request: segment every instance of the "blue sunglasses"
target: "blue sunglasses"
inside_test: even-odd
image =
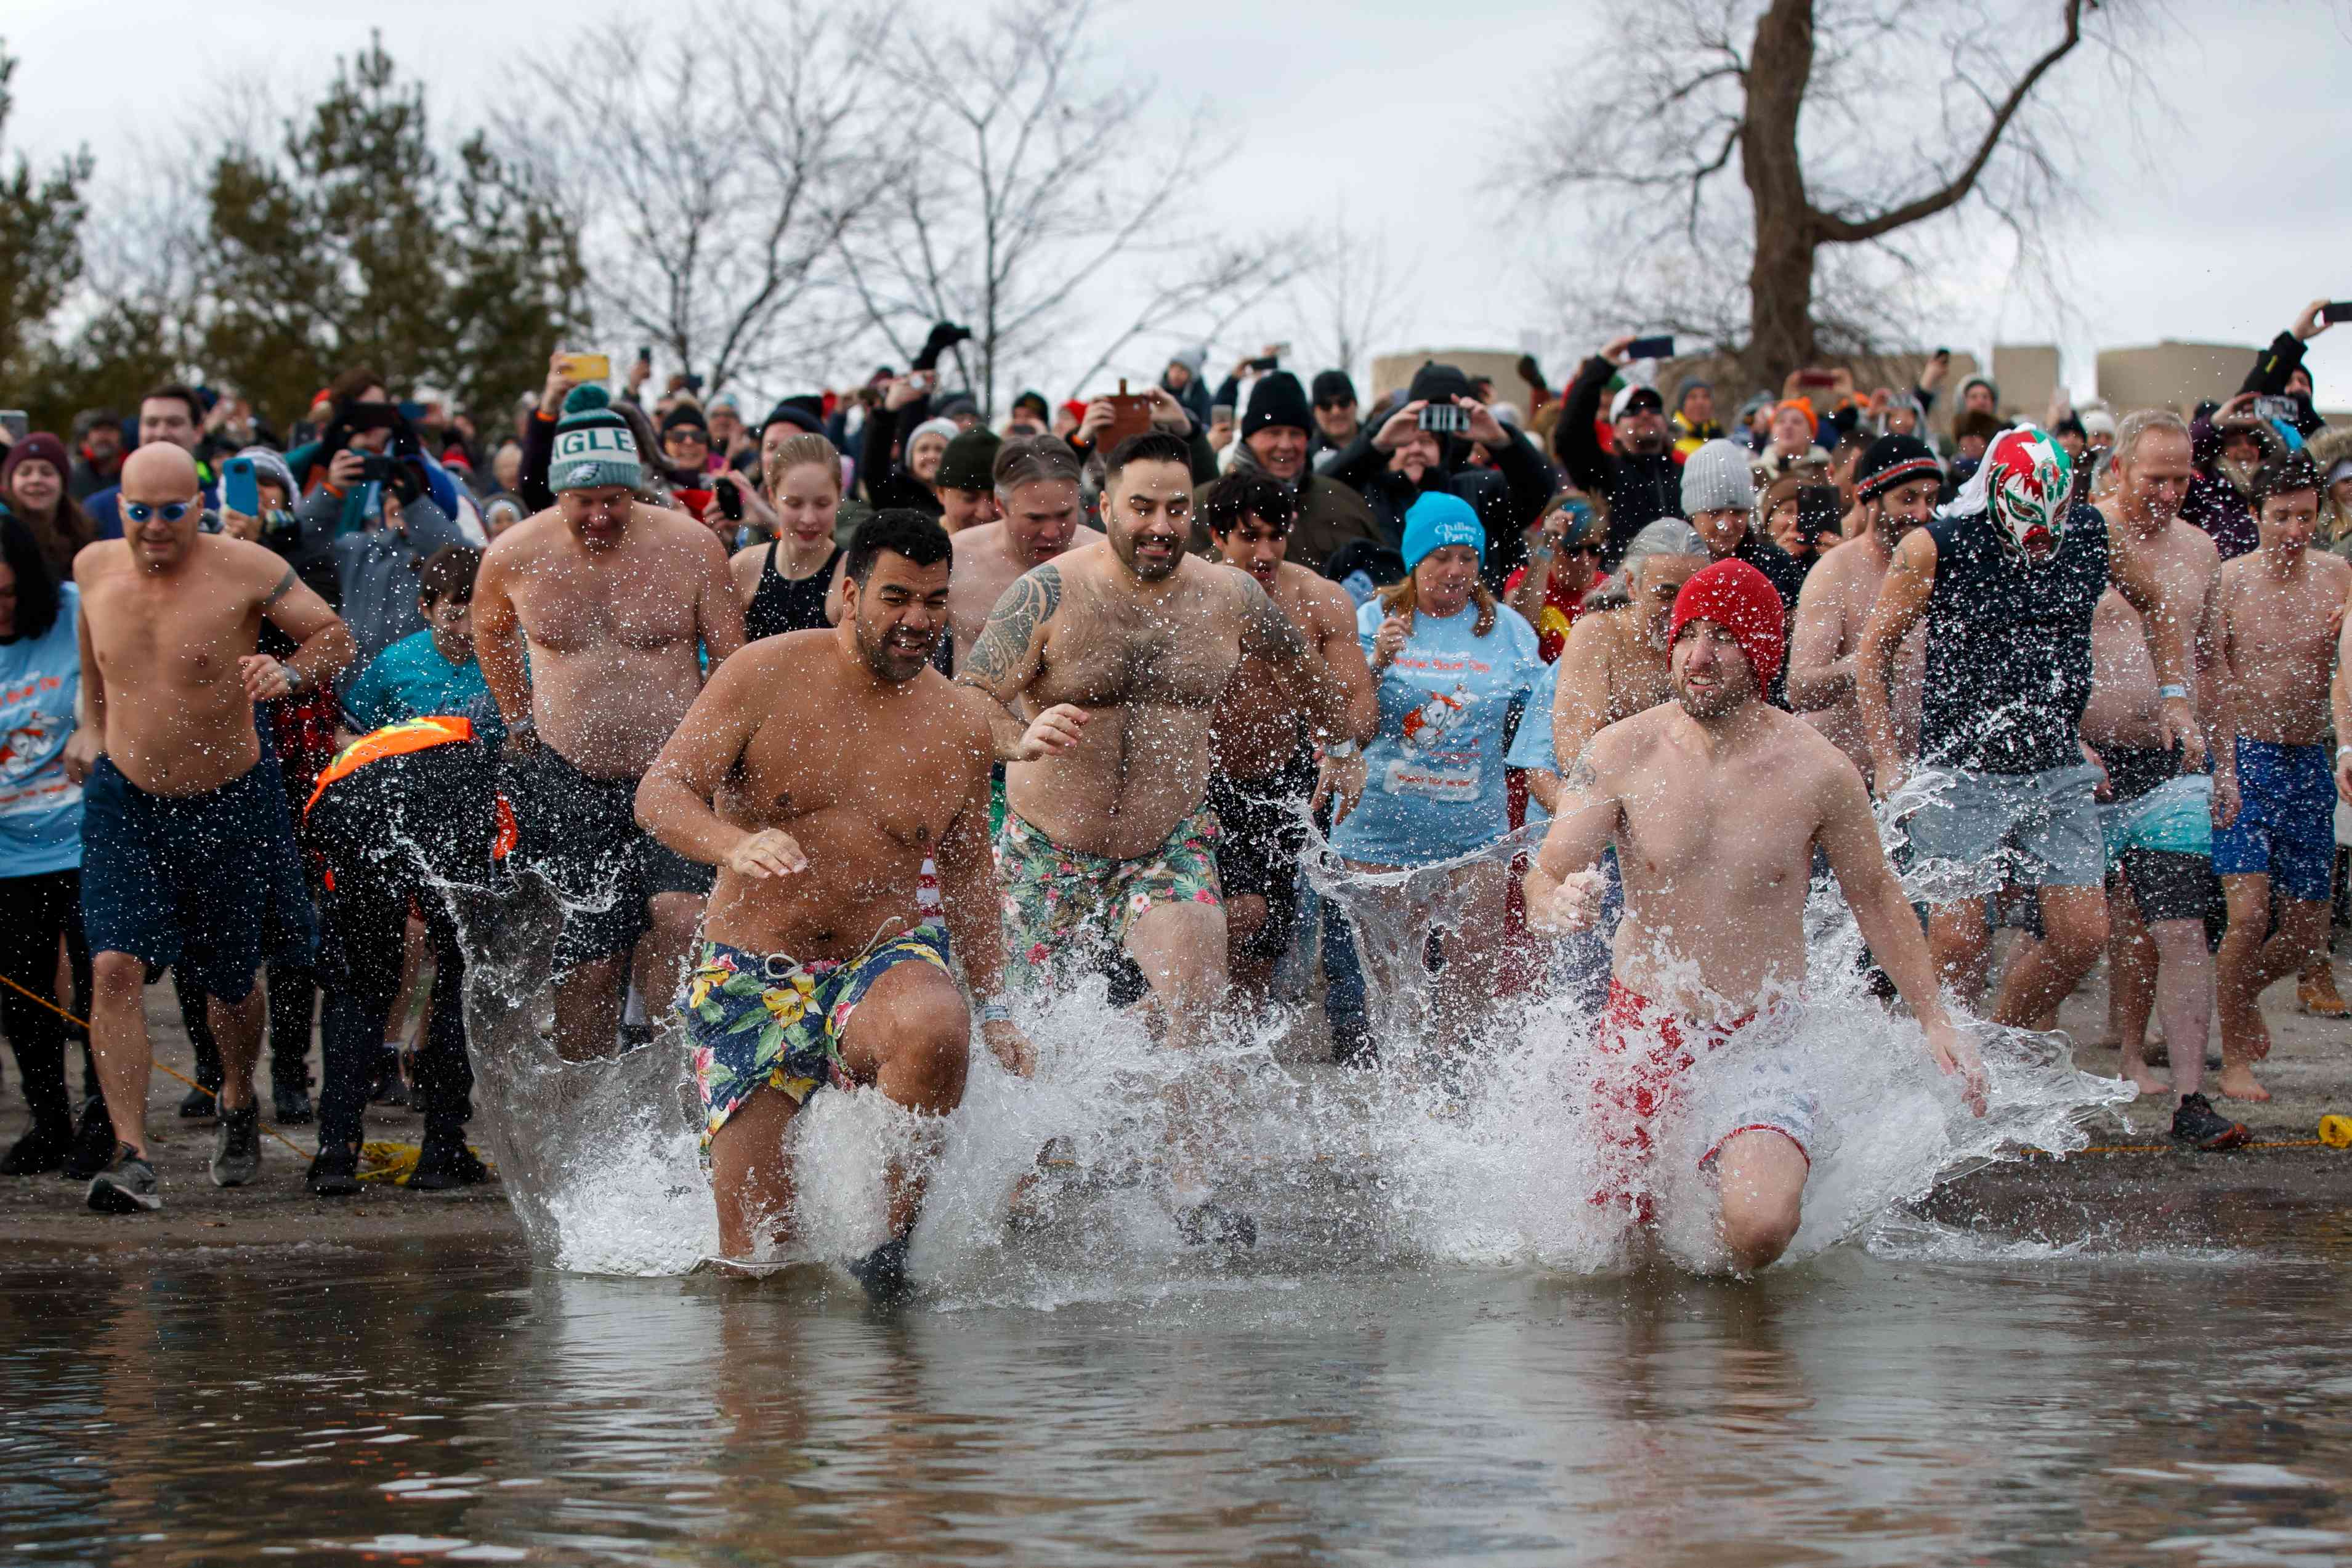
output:
[[[121,510],[131,523],[142,526],[158,515],[167,523],[175,523],[183,520],[195,504],[192,501],[183,500],[154,507],[145,503],[127,503]]]

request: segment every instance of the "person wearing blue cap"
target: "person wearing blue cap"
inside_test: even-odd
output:
[[[1470,503],[1450,493],[1432,490],[1415,500],[1406,517],[1402,552],[1408,574],[1359,611],[1358,626],[1378,689],[1379,728],[1366,752],[1368,783],[1360,805],[1334,828],[1333,847],[1354,871],[1389,871],[1432,865],[1483,849],[1508,833],[1505,784],[1505,727],[1513,704],[1526,700],[1545,669],[1534,629],[1521,616],[1496,602],[1481,579],[1487,532]],[[1447,934],[1447,961],[1435,990],[1443,1037],[1459,1038],[1494,1000],[1507,890],[1507,868],[1500,860],[1469,866],[1440,883],[1417,880],[1367,889],[1358,928],[1372,984],[1388,996],[1424,989],[1421,942],[1383,942],[1382,932],[1426,932],[1439,909],[1458,911],[1462,922]]]

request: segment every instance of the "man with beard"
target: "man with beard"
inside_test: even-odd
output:
[[[1360,748],[1377,728],[1378,710],[1374,688],[1356,629],[1354,604],[1338,584],[1286,559],[1287,534],[1296,518],[1296,498],[1264,475],[1238,474],[1222,478],[1210,490],[1205,521],[1225,563],[1248,573],[1310,643],[1321,678],[1342,686],[1349,723],[1344,733],[1318,736],[1308,718],[1308,688],[1260,657],[1245,658],[1216,709],[1210,735],[1215,759],[1206,798],[1218,822],[1217,865],[1226,908],[1230,968],[1236,986],[1253,1005],[1264,1002],[1276,961],[1288,945],[1297,916],[1299,866],[1308,813],[1335,798],[1335,824],[1352,809],[1365,784],[1365,766]]]
[[[1255,380],[1239,426],[1240,442],[1229,471],[1262,473],[1297,497],[1298,519],[1288,540],[1288,552],[1301,563],[1319,573],[1343,545],[1361,539],[1393,549],[1402,535],[1392,532],[1384,537],[1361,495],[1349,486],[1308,468],[1309,442],[1316,427],[1309,402],[1295,375],[1276,369]],[[1203,483],[1193,496],[1194,526],[1190,547],[1202,555],[1215,555],[1213,543],[1197,520],[1210,487]]]
[[[1910,845],[1917,856],[1999,871],[2011,886],[2037,889],[2043,940],[2024,947],[2001,981],[1992,1016],[2019,1027],[2044,1018],[2101,953],[2106,942],[2104,844],[2095,795],[2099,772],[2082,753],[2079,726],[2091,692],[2093,615],[2113,571],[2116,587],[2150,622],[2167,740],[2183,745],[2189,767],[2201,767],[2206,752],[2189,685],[2201,600],[2171,595],[2147,552],[2110,549],[2107,519],[2094,507],[2070,504],[2072,470],[2062,447],[2040,429],[2021,426],[1999,435],[1961,497],[1895,548],[1862,637],[1855,673],[1859,714],[1873,753],[1873,784],[1882,800],[1895,795],[1913,772],[1894,724],[1889,685],[1904,641],[1924,616],[1927,626],[1918,767],[1938,770],[1940,788],[1909,820]],[[1966,896],[1934,907],[1929,935],[1940,974],[1967,995],[1981,985],[1990,946],[1985,898]]]
[[[863,523],[849,550],[839,624],[762,640],[719,668],[647,771],[635,795],[639,819],[670,850],[719,870],[679,1013],[692,1044],[725,1258],[742,1260],[790,1222],[793,1192],[787,1134],[799,1108],[821,1087],[874,1086],[901,1108],[942,1118],[961,1101],[973,1012],[989,1046],[1010,1070],[1027,1071],[1033,1058],[1000,994],[1003,966],[988,840],[990,721],[929,665],[948,617],[950,540],[935,521],[909,509],[888,509]],[[896,1161],[888,1174],[888,1239],[851,1267],[877,1301],[904,1295],[908,1244],[922,1205],[924,1158]],[[913,921],[925,858],[937,860],[947,931]],[[949,963],[951,940],[979,1006],[969,1005]]]
[[[1916,1016],[1937,1066],[1964,1078],[1972,1109],[1983,1113],[1985,1084],[1973,1047],[1945,1015],[1928,951],[1908,902],[1881,848],[1868,794],[1853,764],[1815,729],[1760,700],[1782,656],[1783,609],[1767,579],[1743,562],[1720,560],[1692,577],[1676,596],[1671,625],[1675,700],[1606,728],[1567,766],[1554,822],[1524,882],[1531,925],[1560,933],[1587,930],[1600,911],[1602,851],[1614,845],[1623,869],[1626,910],[1596,1047],[1605,1062],[1594,1092],[1597,1131],[1626,1164],[1596,1200],[1651,1218],[1639,1167],[1652,1155],[1654,1121],[1680,1100],[1692,1062],[1757,1029],[1785,1028],[1785,1001],[1803,984],[1808,964],[1803,914],[1816,848],[1827,860],[1864,935]],[[1705,1126],[1702,1163],[1718,1181],[1718,1235],[1735,1269],[1751,1273],[1776,1259],[1797,1233],[1815,1127],[1815,1100],[1801,1086],[1761,1075],[1717,1125]]]
[[[960,669],[1002,595],[1023,574],[1071,549],[1082,517],[1079,460],[1068,445],[1053,437],[1031,437],[1003,443],[996,452],[992,477],[999,521],[975,523],[954,531],[950,614],[955,667]]]
[[[1309,722],[1327,734],[1350,733],[1343,689],[1319,668],[1308,641],[1250,574],[1188,556],[1192,491],[1187,443],[1162,430],[1132,436],[1109,455],[1103,494],[1108,537],[1031,570],[998,602],[958,678],[993,700],[996,754],[1007,762],[1008,811],[996,844],[1009,966],[1016,982],[1068,984],[1126,954],[1141,970],[1179,1044],[1194,1043],[1228,990],[1226,919],[1213,856],[1217,825],[1205,805],[1215,710],[1245,658],[1255,658],[1305,690]],[[1174,1191],[1182,1232],[1192,1241],[1252,1245],[1255,1224],[1209,1202],[1193,1161],[1179,1160]]]
[[[520,834],[515,862],[543,873],[569,904],[555,954],[555,1048],[569,1060],[593,1060],[614,1051],[629,957],[641,937],[653,932],[664,986],[684,956],[710,885],[709,872],[675,856],[638,828],[631,811],[638,782],[704,685],[704,657],[714,670],[744,645],[744,623],[723,549],[709,530],[684,514],[642,504],[633,495],[644,476],[629,426],[609,408],[593,408],[566,416],[555,429],[548,479],[557,504],[501,535],[485,554],[471,603],[476,655],[506,727],[507,787]]]
[[[1941,487],[1941,468],[1926,443],[1907,435],[1888,435],[1872,443],[1854,470],[1854,490],[1863,532],[1831,549],[1806,578],[1799,594],[1786,690],[1790,705],[1839,747],[1868,780],[1873,762],[1855,694],[1861,636],[1895,551],[1910,531],[1932,517]],[[1906,757],[1916,754],[1924,641],[1916,634],[1904,642],[1897,671],[1894,711],[1899,746]]]
[[[1604,564],[1612,570],[1635,534],[1661,517],[1681,516],[1681,468],[1675,459],[1663,399],[1654,388],[1631,384],[1620,392],[1611,407],[1614,452],[1603,452],[1594,431],[1606,384],[1627,361],[1632,336],[1608,342],[1597,356],[1587,360],[1562,395],[1561,410],[1552,436],[1555,456],[1579,488],[1609,500],[1609,535]]]

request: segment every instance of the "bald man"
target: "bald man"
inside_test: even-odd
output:
[[[269,549],[204,531],[198,470],[185,448],[161,443],[136,450],[121,470],[122,537],[86,546],[74,562],[82,605],[79,641],[89,717],[68,747],[68,769],[85,784],[83,905],[96,984],[90,1031],[117,1142],[114,1161],[90,1183],[87,1202],[98,1213],[128,1214],[161,1208],[161,1188],[148,1157],[144,1113],[152,1058],[142,994],[150,975],[172,966],[204,994],[225,1068],[211,1178],[224,1188],[251,1182],[260,1163],[253,1076],[265,1016],[256,974],[264,963],[310,963],[316,931],[281,781],[263,759],[254,704],[325,687],[352,659],[353,643],[341,619]],[[257,654],[257,633],[266,618],[298,646],[285,660]]]

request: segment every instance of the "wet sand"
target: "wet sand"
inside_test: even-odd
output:
[[[152,1086],[148,1125],[167,1206],[159,1214],[115,1219],[88,1212],[83,1187],[53,1175],[0,1179],[0,1242],[52,1255],[158,1248],[436,1243],[524,1248],[522,1233],[499,1184],[446,1193],[410,1192],[385,1182],[350,1200],[313,1199],[301,1187],[316,1127],[285,1129],[301,1156],[264,1133],[261,1180],[238,1191],[215,1189],[206,1174],[215,1123],[177,1117],[184,1085],[158,1071]],[[2253,1149],[2208,1156],[2167,1148],[2153,1152],[2133,1152],[2006,1163],[1946,1184],[1928,1206],[1939,1220],[1985,1224],[2061,1242],[2094,1236],[2107,1244],[2125,1235],[2156,1242],[2226,1240],[2231,1212],[2282,1197],[2352,1204],[2352,1151],[2310,1148]],[[2264,1000],[2275,1048],[2257,1072],[2275,1098],[2261,1106],[2217,1100],[2217,1107],[2249,1124],[2260,1142],[2308,1142],[2323,1112],[2352,1114],[2352,1020],[2314,1019],[2296,1011],[2293,980],[2273,986]],[[2095,1043],[2105,1034],[2105,971],[2098,972],[2062,1009],[2061,1025],[2076,1038],[2078,1061],[2093,1072],[2114,1073],[2117,1054]],[[2095,1146],[2165,1144],[2170,1110],[2153,1096],[2093,1127]],[[148,1019],[162,1063],[193,1076],[191,1051],[167,984],[148,990]],[[415,1111],[372,1105],[365,1122],[369,1139],[415,1143],[422,1121]],[[0,1092],[0,1148],[23,1133],[26,1116],[14,1075]],[[1339,1070],[1312,1063],[1313,1042],[1303,1030],[1293,1069],[1319,1074]],[[68,1058],[79,1099],[79,1051]],[[260,1074],[267,1116],[267,1064]]]

